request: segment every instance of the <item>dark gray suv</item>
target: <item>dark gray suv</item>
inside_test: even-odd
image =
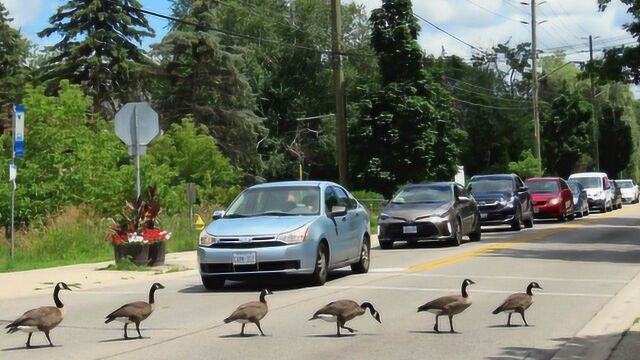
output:
[[[482,225],[510,225],[512,230],[519,231],[523,225],[528,228],[532,227],[534,216],[532,199],[527,187],[518,175],[512,174],[496,174],[494,175],[478,175],[471,178],[468,189],[475,199],[478,205],[480,212]]]

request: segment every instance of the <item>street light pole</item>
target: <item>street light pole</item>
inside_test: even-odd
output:
[[[348,167],[347,144],[347,130],[345,104],[345,84],[342,60],[342,32],[341,9],[341,4],[340,0],[331,0],[332,49],[336,110],[335,114],[336,118],[336,156],[338,165],[339,177],[339,182],[344,186],[348,186]]]
[[[541,151],[541,136],[538,103],[538,88],[537,65],[537,39],[536,28],[537,24],[536,15],[536,0],[531,0],[530,4],[531,6],[531,21],[532,43],[532,91],[534,127],[535,141],[535,154],[536,158],[540,163],[540,171],[542,166]]]

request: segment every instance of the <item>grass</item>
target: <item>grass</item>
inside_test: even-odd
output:
[[[111,225],[110,220],[98,218],[90,211],[79,208],[71,208],[47,222],[47,226],[16,232],[16,257],[12,260],[10,256],[10,244],[8,239],[0,235],[0,272],[18,271],[75,264],[89,263],[113,260],[114,256],[113,248],[110,242],[105,240],[106,231]],[[167,243],[167,252],[174,252],[192,250],[197,249],[197,231],[193,229],[187,214],[161,217],[161,226],[172,233],[172,237]]]

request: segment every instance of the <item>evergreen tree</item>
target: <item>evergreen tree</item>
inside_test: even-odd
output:
[[[92,97],[94,110],[111,116],[125,101],[140,100],[142,88],[141,83],[146,78],[141,70],[143,64],[149,64],[149,59],[139,47],[143,37],[153,36],[154,32],[148,23],[137,0],[69,0],[66,4],[59,7],[56,14],[49,18],[50,26],[39,33],[39,37],[47,37],[55,33],[59,34],[62,38],[59,42],[47,49],[56,55],[48,59],[44,75],[49,89],[56,89],[61,80],[67,79],[74,83],[81,84],[85,92]]]
[[[4,121],[8,121],[7,114],[8,107],[12,104],[21,102],[27,77],[26,61],[29,51],[29,44],[27,40],[21,36],[20,32],[9,25],[13,19],[9,17],[9,13],[0,1],[0,50],[0,86],[0,120]]]
[[[240,71],[243,66],[243,61],[238,49],[220,44],[218,36],[214,32],[207,30],[207,24],[215,24],[214,1],[208,0],[194,0],[188,8],[188,12],[182,18],[186,23],[201,24],[197,26],[181,23],[174,23],[171,30],[160,43],[152,46],[155,52],[160,58],[158,91],[155,97],[164,115],[164,122],[174,123],[191,113],[196,122],[205,125],[210,129],[223,153],[230,158],[233,164],[241,169],[248,175],[260,175],[263,167],[257,149],[258,143],[266,132],[263,126],[263,120],[254,114],[255,98],[247,81]],[[186,11],[181,6],[180,11]]]
[[[379,59],[382,88],[369,93],[362,102],[363,117],[357,126],[357,132],[351,140],[356,154],[355,169],[359,183],[363,186],[389,196],[396,187],[405,183],[429,180],[451,180],[456,172],[461,132],[456,126],[452,98],[440,85],[434,82],[432,76],[423,66],[424,55],[417,41],[419,26],[414,18],[410,0],[383,0],[381,8],[373,10],[370,20],[372,27],[371,43]]]

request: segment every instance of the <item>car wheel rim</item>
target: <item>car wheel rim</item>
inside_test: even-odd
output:
[[[364,268],[368,268],[369,264],[369,255],[368,246],[366,242],[363,245],[361,254],[362,264]]]
[[[319,253],[317,264],[317,268],[319,269],[318,273],[321,278],[324,278],[326,275],[326,259],[324,251],[320,250]]]
[[[456,222],[456,235],[455,237],[457,242],[460,243],[461,243],[462,239],[462,231],[461,227],[460,222],[458,219]]]

